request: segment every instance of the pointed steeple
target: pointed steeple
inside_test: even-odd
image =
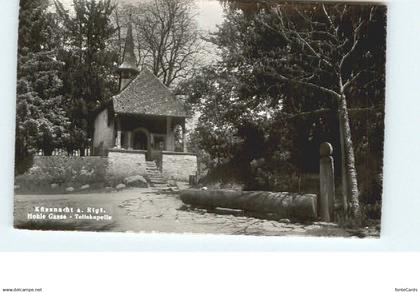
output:
[[[131,16],[129,21],[125,43],[124,53],[123,58],[123,63],[117,68],[120,73],[120,91],[125,88],[128,83],[137,75],[139,71],[136,64],[136,57],[134,51],[134,44],[132,27],[131,20]]]

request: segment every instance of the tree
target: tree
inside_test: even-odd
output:
[[[48,12],[50,4],[50,0],[35,0],[31,1],[27,0],[20,1],[19,22],[19,28],[18,51],[20,52],[26,48],[33,52],[48,51],[57,48],[58,35],[55,17],[53,13]]]
[[[73,0],[74,14],[67,10],[59,1],[55,1],[56,10],[60,20],[60,26],[63,32],[62,37],[62,48],[58,57],[64,64],[64,70],[60,71],[64,83],[64,92],[67,99],[67,111],[71,121],[71,131],[70,140],[66,142],[68,150],[80,149],[82,156],[86,147],[90,146],[89,141],[93,133],[93,121],[96,110],[108,101],[110,97],[118,91],[118,81],[115,77],[114,70],[118,62],[118,53],[110,47],[110,39],[115,34],[115,29],[111,22],[111,16],[115,8],[110,0]]]
[[[114,20],[118,28],[118,36],[120,47],[120,52],[124,42],[121,32],[130,20],[133,22],[136,35],[136,43],[139,65],[147,67],[166,85],[170,86],[178,80],[190,76],[196,66],[198,54],[201,48],[201,42],[196,22],[194,18],[193,1],[189,0],[152,0],[147,2],[138,4],[137,6],[125,6],[114,12]]]
[[[68,138],[67,125],[68,121],[63,106],[63,99],[61,95],[62,87],[62,82],[57,75],[62,65],[55,60],[50,51],[34,53],[27,52],[26,55],[22,49],[22,54],[19,55],[18,62],[17,100],[17,141],[21,141],[23,144],[17,148],[24,152],[29,151],[42,150],[45,155],[50,155],[54,149],[63,146],[63,139]]]
[[[247,121],[259,125],[268,124],[263,129],[266,140],[260,139],[259,148],[272,149],[274,144],[269,142],[275,135],[270,129],[277,127],[282,131],[276,134],[286,137],[280,144],[284,145],[279,153],[292,150],[287,145],[293,145],[290,162],[299,167],[308,165],[305,155],[306,149],[296,145],[312,143],[313,155],[316,159],[320,140],[341,141],[335,133],[342,132],[343,173],[344,181],[349,181],[350,196],[345,196],[344,203],[350,202],[350,212],[353,217],[359,217],[359,195],[353,144],[357,149],[365,149],[363,140],[372,136],[372,128],[383,133],[384,79],[386,10],[384,6],[331,4],[326,5],[312,4],[268,4],[244,13],[235,8],[229,10],[225,22],[211,40],[220,48],[222,59],[217,65],[202,71],[199,75],[183,85],[193,104],[197,104],[202,114],[200,120],[223,124],[228,121],[228,130],[210,125],[202,131],[216,135],[216,129],[222,132],[217,137],[231,137],[225,134],[233,129],[237,138],[241,128]],[[369,144],[370,155],[381,157],[383,141],[380,135],[373,135],[377,141]],[[273,161],[274,150],[273,155],[265,158],[267,163]],[[261,122],[261,116],[266,116],[265,123]],[[349,111],[353,118],[350,122]],[[374,169],[380,172],[380,166]],[[351,136],[350,125],[353,131]]]
[[[15,149],[16,169],[18,173],[25,171],[30,165],[30,161],[26,161],[37,151],[42,150],[45,155],[50,155],[55,148],[61,147],[68,136],[68,120],[64,108],[62,93],[62,81],[59,76],[59,72],[62,68],[62,64],[56,59],[57,49],[57,41],[59,33],[56,23],[53,13],[46,12],[50,2],[46,0],[21,0],[20,5],[18,55],[17,90],[16,135],[16,145]]]
[[[357,85],[365,86],[369,83],[374,86],[383,85],[383,63],[377,63],[369,48],[371,41],[367,38],[369,31],[379,23],[384,27],[384,12],[380,6],[358,5],[351,6],[343,4],[327,5],[303,5],[298,7],[282,5],[277,6],[261,16],[258,21],[276,33],[284,40],[285,44],[278,52],[286,57],[283,69],[272,72],[272,76],[280,82],[299,85],[322,93],[335,98],[338,108],[342,161],[344,205],[348,202],[351,216],[355,218],[360,218],[359,197],[355,158],[348,109],[348,93]],[[265,18],[268,14],[269,21]]]

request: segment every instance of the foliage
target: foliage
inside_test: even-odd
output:
[[[19,70],[17,86],[17,127],[19,140],[25,140],[26,146],[31,148],[31,150],[42,149],[46,154],[50,154],[53,149],[62,145],[63,141],[68,136],[65,112],[62,107],[62,97],[60,94],[62,87],[62,82],[57,75],[60,65],[59,63],[53,60],[50,52],[41,52],[39,53],[28,53],[19,55]]]
[[[49,0],[20,0],[19,25],[19,30],[18,49],[20,53],[25,47],[32,52],[39,52],[43,50],[51,50],[55,48],[57,44],[56,41],[58,37],[56,24],[54,14],[49,12],[47,12],[50,5]]]
[[[245,79],[242,84],[235,68],[226,69],[224,66],[227,62],[223,64],[203,69],[202,73],[188,82],[181,84],[180,90],[189,93],[190,101],[201,114],[198,120],[196,132],[192,137],[193,147],[200,150],[199,154],[201,162],[205,162],[209,171],[208,180],[219,180],[224,183],[230,180],[246,183],[246,189],[267,189],[278,188],[280,183],[276,180],[267,180],[265,176],[274,177],[269,166],[281,162],[287,165],[283,170],[293,170],[292,166],[288,161],[290,157],[290,152],[288,148],[288,141],[284,140],[285,134],[288,130],[281,117],[276,114],[277,108],[269,108],[266,103],[259,103],[244,99],[241,90],[247,83]]]
[[[277,38],[280,42],[276,53],[284,57],[277,63],[277,58],[257,51],[252,53],[257,56],[263,75],[271,78],[281,86],[297,85],[336,100],[339,117],[339,128],[341,136],[341,150],[342,173],[345,184],[343,188],[344,196],[344,210],[349,203],[351,215],[357,218],[360,214],[359,203],[359,192],[353,143],[350,125],[348,109],[349,98],[353,95],[352,90],[356,89],[358,95],[363,95],[370,89],[384,88],[384,54],[385,34],[383,30],[385,26],[384,11],[382,6],[356,5],[350,6],[343,4],[319,5],[308,4],[297,7],[293,5],[279,5],[269,10],[261,12],[256,19],[256,29],[268,29],[272,34],[272,38]],[[383,36],[374,40],[369,37],[373,34]]]
[[[275,189],[279,178],[288,174],[298,180],[304,172],[316,172],[319,166],[319,144],[324,141],[332,142],[335,150],[336,169],[339,174],[341,169],[338,109],[344,96],[348,103],[352,133],[355,149],[359,169],[363,169],[361,186],[362,196],[372,197],[377,196],[377,190],[372,190],[372,182],[368,180],[381,172],[383,136],[384,77],[385,51],[385,9],[381,6],[355,5],[277,4],[258,8],[252,13],[230,8],[222,25],[212,39],[221,51],[221,61],[204,69],[190,80],[180,85],[181,91],[190,96],[190,101],[201,114],[198,127],[198,144],[205,149],[211,159],[213,169],[238,162],[241,173],[255,181],[253,187]],[[371,163],[366,165],[365,155],[371,156]],[[338,27],[336,32],[331,30],[331,22]]]
[[[68,150],[88,148],[93,132],[93,120],[97,109],[105,104],[118,89],[118,83],[113,74],[118,61],[118,52],[109,47],[109,40],[116,31],[111,22],[111,15],[116,7],[108,0],[73,0],[73,12],[67,11],[59,1],[55,1],[55,5],[60,24],[62,49],[57,57],[64,63],[64,68],[60,73],[64,82],[63,87],[64,93],[67,99],[67,113],[71,120],[71,131],[70,140],[66,142]]]
[[[55,58],[57,47],[55,41],[59,32],[57,31],[55,17],[50,13],[45,11],[48,7],[48,1],[44,0],[31,1],[23,0],[19,3],[21,10],[19,24],[17,92],[16,131],[16,144],[15,151],[16,169],[18,173],[25,171],[30,161],[30,156],[36,151],[40,149],[46,154],[51,154],[54,148],[61,147],[68,136],[68,120],[65,114],[62,93],[62,81],[59,76],[59,71],[62,70],[62,64]]]
[[[109,97],[117,91],[117,81],[112,72],[118,60],[117,52],[108,49],[108,40],[115,32],[110,20],[110,16],[114,8],[110,1],[73,0],[74,11],[67,11],[59,1],[54,1],[55,7],[54,11],[49,0],[21,0],[20,5],[18,63],[16,134],[16,169],[18,173],[25,171],[31,163],[30,157],[35,151],[42,150],[45,155],[50,155],[55,148],[65,148],[70,151],[89,147],[89,139],[92,135],[93,128],[92,123],[96,110],[108,101]]]

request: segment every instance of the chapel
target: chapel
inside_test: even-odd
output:
[[[97,113],[94,125],[93,147],[94,155],[103,156],[109,156],[113,153],[142,156],[147,161],[154,161],[159,164],[161,171],[164,166],[162,162],[165,157],[176,156],[176,159],[165,159],[169,163],[178,163],[180,168],[184,165],[183,160],[191,161],[192,153],[188,153],[185,144],[186,119],[189,117],[185,108],[184,103],[175,96],[168,87],[163,84],[152,72],[145,68],[139,70],[136,63],[136,57],[134,51],[134,43],[131,23],[129,24],[127,34],[122,64],[118,68],[120,79],[120,90],[118,94],[112,97],[108,104]],[[176,168],[177,165],[167,165],[167,168]]]

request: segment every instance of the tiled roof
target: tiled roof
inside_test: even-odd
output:
[[[186,117],[188,116],[183,103],[177,100],[174,94],[152,73],[148,69],[143,69],[134,80],[130,82],[126,88],[119,94],[113,97],[113,104],[115,113],[148,115],[159,116]]]

